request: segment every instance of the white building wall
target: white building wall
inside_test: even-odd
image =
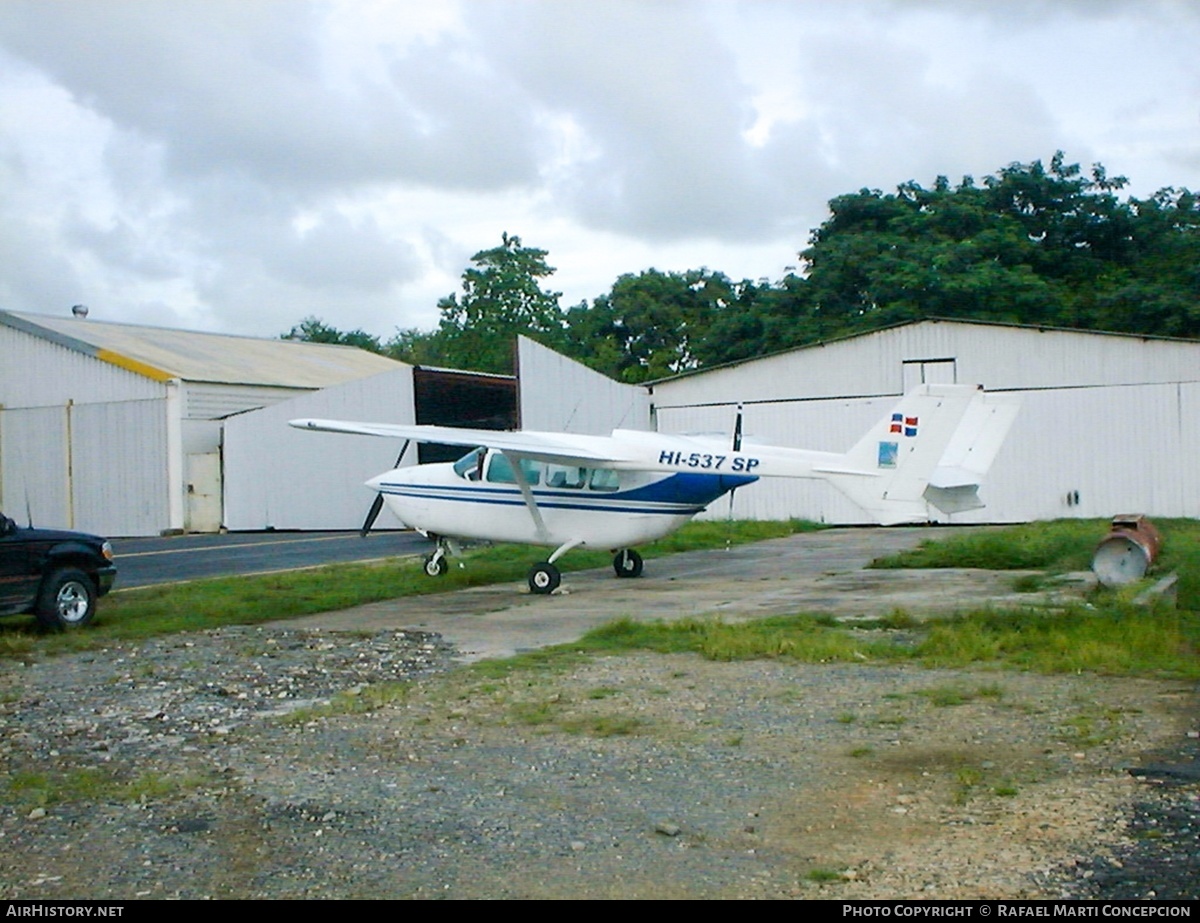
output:
[[[1100,334],[945,322],[923,322],[654,384],[653,397],[658,428],[663,432],[731,431],[735,402],[744,400],[746,437],[768,443],[843,452],[898,400],[904,386],[918,381],[922,369],[935,380],[982,384],[990,390],[1016,392],[1023,407],[980,493],[987,508],[950,517],[931,509],[931,518],[955,522],[1013,522],[1064,517],[1106,517],[1132,511],[1154,516],[1200,516],[1200,468],[1194,464],[1200,441],[1200,344]],[[736,492],[734,516],[749,518],[803,518],[836,523],[862,523],[866,518],[831,488],[818,482],[767,480]],[[728,516],[728,504],[719,500],[708,516]]]
[[[29,519],[36,525],[67,527],[72,520],[67,463],[67,432],[64,408],[58,407],[6,409],[0,413],[0,510],[25,524]]]
[[[748,400],[781,400],[902,393],[913,365],[921,361],[953,358],[958,383],[982,384],[989,390],[1027,389],[1174,382],[1200,379],[1200,344],[1109,334],[936,321],[926,321],[812,346],[661,382],[653,386],[655,406]]]
[[[163,398],[164,384],[49,341],[0,325],[0,382],[0,403],[7,407],[63,406],[69,399],[78,404]]]
[[[360,528],[375,494],[363,485],[366,480],[394,467],[402,442],[375,437],[299,431],[287,425],[293,418],[328,418],[366,422],[415,423],[412,368],[406,365],[398,370],[309,393],[225,420],[224,451],[225,526],[232,530],[288,529],[339,530]],[[378,519],[376,528],[397,528],[400,524],[386,509]],[[406,451],[405,464],[416,463],[416,445]]]
[[[35,524],[78,529],[113,536],[154,534],[171,526],[164,462],[166,446],[167,385],[51,342],[0,325],[0,458],[0,507],[23,522],[31,512]]]
[[[648,394],[646,388],[617,382],[525,337],[518,337],[518,379],[521,429],[607,436],[615,428],[651,430]]]
[[[163,460],[166,453],[167,418],[163,401],[118,402],[75,406],[72,415],[72,447],[73,527],[110,536],[138,536],[158,533],[173,526],[169,517],[169,482]],[[105,458],[97,458],[96,447],[100,447]]]

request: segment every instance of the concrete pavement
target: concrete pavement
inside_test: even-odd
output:
[[[712,615],[728,621],[802,612],[822,612],[845,618],[882,615],[900,608],[918,615],[1003,603],[1028,604],[1037,597],[1012,591],[1016,573],[967,570],[907,571],[862,569],[873,559],[901,551],[954,530],[944,527],[834,529],[726,549],[685,553],[647,561],[643,578],[619,581],[609,569],[565,573],[562,588],[551,596],[530,595],[523,581],[376,603],[293,620],[279,625],[336,631],[410,628],[436,632],[457,646],[466,660],[500,657],[544,646],[572,642],[594,627],[624,616],[653,621]],[[538,557],[531,548],[530,563]]]

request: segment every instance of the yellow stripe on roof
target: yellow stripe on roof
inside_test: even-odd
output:
[[[96,357],[111,364],[159,382],[166,382],[172,380],[175,376],[156,367],[110,350],[101,348],[96,351]]]

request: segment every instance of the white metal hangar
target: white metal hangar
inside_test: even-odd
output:
[[[617,383],[525,337],[517,337],[518,378],[465,371],[408,367],[302,395],[226,419],[224,430],[225,490],[225,525],[232,530],[292,529],[303,530],[355,529],[361,525],[374,495],[363,482],[395,466],[456,459],[465,453],[461,447],[411,446],[398,458],[404,442],[367,436],[304,432],[288,427],[288,419],[322,418],[391,423],[441,424],[478,429],[532,429],[583,433],[606,432],[615,426],[649,428],[648,402],[644,388]],[[400,524],[385,510],[375,528],[394,528]]]
[[[986,509],[935,518],[956,522],[1019,522],[1067,517],[1106,517],[1127,513],[1200,518],[1200,342],[1118,334],[945,320],[922,320],[659,381],[650,386],[655,428],[665,432],[730,432],[738,402],[744,403],[746,437],[769,443],[833,451],[845,451],[913,385],[923,382],[969,383],[1019,396],[1022,408],[980,493]],[[737,491],[732,514],[740,518],[803,518],[846,525],[866,521],[855,507],[822,482],[773,480]],[[729,515],[728,507],[717,504],[708,515]]]
[[[223,335],[0,311],[0,509],[21,520],[30,515],[39,524],[88,530],[115,536],[146,535],[178,530],[217,530],[222,520],[221,420],[231,414],[273,404],[288,397],[407,366],[351,347]]]
[[[681,432],[731,432],[738,402],[744,404],[747,440],[835,451],[845,450],[911,386],[923,381],[970,383],[1021,397],[1022,410],[980,494],[987,508],[940,518],[958,522],[1010,522],[1129,513],[1200,518],[1200,342],[947,320],[915,322],[637,386],[618,384],[522,337],[519,343],[519,385],[508,377],[414,367],[349,347],[229,336],[0,311],[0,509],[23,519],[121,536],[180,530],[356,528],[371,501],[361,482],[393,465],[399,448],[389,440],[302,433],[287,428],[286,419],[303,416],[605,434],[614,427]],[[764,480],[715,505],[707,515],[746,518],[805,518],[831,523],[863,523],[859,510],[822,482]],[[428,451],[407,453],[406,463],[434,460]]]
[[[224,429],[225,494],[224,523],[229,530],[347,530],[361,527],[374,495],[363,482],[400,464],[413,464],[458,459],[463,453],[461,447],[428,445],[405,447],[401,441],[364,436],[305,432],[287,426],[290,419],[305,417],[393,423],[441,424],[479,429],[512,429],[518,425],[514,378],[508,376],[411,366],[398,363],[398,369],[301,395],[226,419]],[[375,528],[396,528],[400,524],[385,510]]]

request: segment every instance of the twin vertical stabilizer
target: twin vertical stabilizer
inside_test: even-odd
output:
[[[1015,401],[987,394],[979,387],[962,385],[926,384],[911,391],[844,456],[838,470],[828,464],[814,470],[883,525],[930,520],[929,505],[946,514],[983,507],[977,495],[978,486],[994,460],[1019,408]]]

